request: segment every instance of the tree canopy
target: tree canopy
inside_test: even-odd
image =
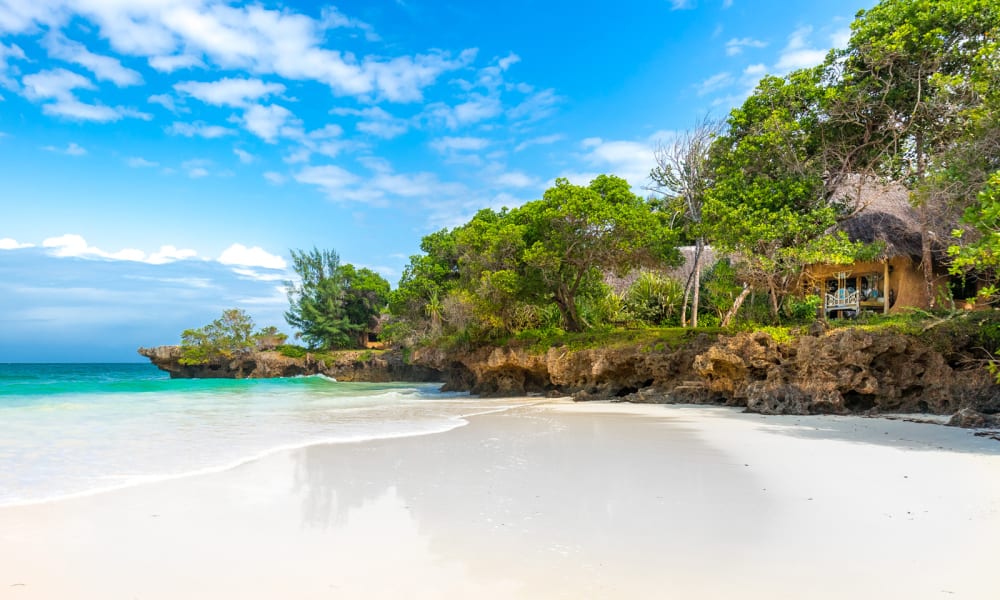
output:
[[[293,268],[299,280],[286,282],[290,307],[285,316],[288,323],[299,330],[301,338],[312,348],[325,349],[363,347],[369,332],[374,329],[379,314],[386,304],[390,291],[388,282],[378,274],[366,268],[357,268],[349,264],[341,265],[337,253],[332,250],[321,250],[314,248],[310,251],[291,250]]]

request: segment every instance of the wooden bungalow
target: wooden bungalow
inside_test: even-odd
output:
[[[926,291],[921,261],[922,251],[920,226],[917,212],[910,203],[908,192],[899,186],[891,187],[866,184],[845,191],[845,196],[853,198],[849,203],[854,211],[853,215],[841,222],[838,228],[846,233],[851,240],[869,243],[879,242],[884,246],[881,254],[874,261],[849,264],[816,264],[805,267],[803,281],[806,290],[820,295],[823,299],[823,315],[829,317],[852,317],[863,311],[890,313],[906,307],[915,308],[927,308],[931,300]],[[946,293],[949,280],[946,269],[939,264],[935,264],[934,294]],[[941,258],[941,248],[935,248],[935,258]]]

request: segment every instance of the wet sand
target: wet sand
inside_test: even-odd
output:
[[[470,424],[442,434],[321,446],[279,452],[226,471],[158,482],[84,497],[0,509],[0,598],[90,599],[266,598],[997,598],[995,563],[1000,536],[1000,443],[961,430],[926,424],[850,417],[763,417],[720,408],[553,402],[470,418]]]

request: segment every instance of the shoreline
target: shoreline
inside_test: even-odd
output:
[[[467,418],[468,424],[440,434],[310,446],[277,452],[224,471],[155,482],[89,496],[0,509],[0,598],[328,597],[338,593],[346,597],[486,598],[677,597],[939,598],[945,593],[967,598],[989,598],[991,549],[1000,527],[1000,446],[961,429],[860,417],[762,416],[729,408],[556,401],[536,399],[536,403]]]
[[[529,406],[533,403],[525,403],[489,409],[448,417],[450,426],[434,429],[365,435],[356,438],[332,438],[324,440],[312,440],[278,445],[219,465],[206,467],[175,473],[132,476],[130,480],[117,484],[61,494],[44,498],[0,501],[0,509],[23,507],[59,502],[109,493],[136,487],[192,477],[222,473],[256,461],[265,459],[274,454],[285,452],[292,452],[314,446],[322,446],[348,444],[363,444],[368,442],[443,434],[458,428],[468,426],[470,418],[515,409],[522,406]]]

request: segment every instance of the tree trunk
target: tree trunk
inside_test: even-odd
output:
[[[698,318],[700,295],[701,256],[704,249],[704,239],[699,237],[696,242],[696,249],[693,268],[693,290],[692,313],[692,328],[698,328]]]
[[[927,297],[929,308],[933,309],[935,306],[934,287],[933,260],[931,240],[933,234],[930,230],[929,215],[929,210],[926,199],[920,204],[921,250],[921,254],[922,272],[924,280],[925,293]]]
[[[554,300],[561,314],[566,331],[573,332],[579,332],[583,329],[575,303],[574,297],[566,290],[561,290],[554,295]]]
[[[779,321],[779,312],[780,308],[777,295],[777,285],[772,281],[768,281],[769,292],[770,308],[775,325],[777,325]]]
[[[721,327],[728,327],[730,323],[735,316],[747,297],[750,293],[751,289],[747,283],[744,283],[743,289],[739,295],[734,301],[733,305],[722,320]]]

